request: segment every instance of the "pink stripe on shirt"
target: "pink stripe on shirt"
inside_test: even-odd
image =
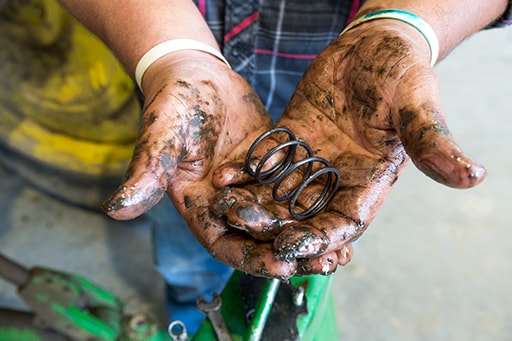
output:
[[[202,16],[205,17],[206,0],[199,0],[198,3],[198,8]]]
[[[239,33],[244,29],[249,26],[252,22],[256,21],[259,17],[259,12],[255,12],[233,28],[233,29],[224,36],[224,42],[228,42],[231,38]]]
[[[353,21],[356,14],[359,8],[359,0],[354,0],[352,3],[352,7],[350,11],[349,17],[348,18],[347,23],[349,23]]]
[[[253,51],[257,54],[268,55],[272,55],[285,58],[296,59],[306,59],[311,60],[315,59],[317,55],[315,54],[299,54],[285,53],[277,52],[270,50],[260,49],[256,49]]]

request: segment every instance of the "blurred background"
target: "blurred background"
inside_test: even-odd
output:
[[[511,212],[512,130],[512,28],[480,32],[466,41],[436,67],[449,124],[461,148],[488,169],[488,178],[476,188],[464,191],[444,188],[421,174],[411,164],[400,178],[373,224],[357,244],[352,262],[335,274],[334,291],[336,314],[341,340],[437,340],[473,340],[500,341],[512,340],[512,272],[510,266],[512,255],[512,225],[507,214]],[[133,136],[112,136],[103,141],[96,140],[86,146],[70,144],[75,151],[88,147],[99,157],[111,160],[111,180],[108,185],[95,187],[86,180],[95,178],[95,169],[68,169],[69,159],[62,161],[62,171],[80,175],[60,183],[58,172],[49,175],[39,168],[30,173],[31,161],[13,159],[12,155],[25,131],[30,132],[17,116],[0,122],[0,134],[13,127],[24,128],[17,136],[8,135],[1,147],[0,186],[0,252],[28,267],[39,265],[82,275],[114,293],[125,302],[128,311],[145,312],[159,321],[165,322],[163,281],[153,269],[150,231],[152,222],[143,217],[131,222],[114,222],[101,212],[65,203],[50,194],[64,187],[67,199],[80,201],[79,196],[89,191],[84,197],[92,203],[103,195],[114,186],[127,160],[112,160],[98,144],[129,150]],[[126,126],[134,125],[133,114],[138,109],[127,94],[133,90],[122,76],[117,75],[116,66],[106,67],[108,77],[93,78],[103,82],[103,89],[110,86],[118,102],[108,104],[113,116],[121,111],[127,114]],[[43,164],[49,159],[62,160],[61,155],[44,153],[33,146],[60,139],[40,132],[25,153]],[[0,279],[0,306],[21,309],[27,308],[17,295],[13,286]],[[59,89],[61,95],[72,90],[84,97],[72,103],[82,103],[95,96],[101,87],[89,89]],[[71,102],[70,98],[42,98],[44,103]],[[76,105],[76,112],[68,113],[68,118],[91,109]],[[89,66],[89,60],[83,56],[81,64],[69,68]],[[3,51],[0,55],[4,62],[14,58]],[[92,39],[85,34],[69,39]],[[41,44],[51,37],[51,32],[41,38]],[[9,45],[8,37],[3,36],[1,42]],[[26,50],[18,53],[26,58]],[[14,75],[15,80],[24,75]]]

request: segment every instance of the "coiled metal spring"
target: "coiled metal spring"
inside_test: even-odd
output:
[[[259,184],[263,185],[273,183],[272,196],[277,201],[282,201],[289,200],[289,211],[293,218],[297,220],[303,220],[313,216],[322,210],[329,202],[333,197],[339,187],[340,179],[340,174],[338,170],[330,165],[328,161],[320,157],[313,156],[313,151],[307,143],[296,139],[295,135],[288,128],[278,127],[264,133],[256,139],[249,149],[245,159],[245,165],[247,170],[250,175],[255,177]],[[317,178],[324,174],[326,174],[324,187],[319,195],[310,207],[305,208],[301,211],[296,210],[297,201],[303,190]],[[275,133],[287,133],[289,140],[269,150],[261,159],[254,169],[251,167],[253,153],[261,142],[266,138]],[[299,171],[300,167],[302,172],[302,179],[296,187],[283,194],[279,194],[279,189],[285,179],[290,176],[293,172]],[[284,156],[277,161],[273,167],[263,170],[266,163],[275,155],[282,151]],[[306,151],[307,157],[294,163],[294,159],[297,153],[297,147],[301,147]],[[312,173],[314,163],[319,163],[324,166]]]

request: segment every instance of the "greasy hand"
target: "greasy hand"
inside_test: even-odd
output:
[[[153,64],[144,77],[145,102],[140,130],[132,160],[122,185],[104,204],[105,211],[114,219],[131,219],[150,209],[167,193],[198,239],[209,252],[218,259],[243,271],[276,276],[287,275],[292,271],[289,263],[275,259],[271,243],[258,243],[252,238],[237,231],[228,231],[225,222],[210,213],[209,206],[216,190],[212,184],[213,170],[224,162],[243,157],[253,140],[263,132],[271,127],[271,121],[262,104],[250,86],[237,74],[215,58],[200,51],[174,52],[171,60],[164,58]]]
[[[250,183],[243,188],[230,187],[218,195],[214,209],[217,213],[226,216],[230,225],[246,231],[263,240],[275,238],[274,247],[277,256],[293,263],[299,273],[332,273],[340,265],[348,263],[352,255],[350,243],[361,236],[375,216],[409,158],[426,175],[445,185],[457,188],[468,188],[481,182],[485,176],[485,170],[463,154],[454,141],[447,127],[435,75],[429,64],[428,48],[421,36],[401,23],[382,21],[358,26],[332,42],[316,59],[303,77],[278,125],[288,127],[298,138],[308,143],[316,155],[326,159],[341,172],[341,185],[332,201],[316,216],[300,222],[291,219],[286,202],[278,203],[271,198],[271,185],[259,186]],[[220,168],[214,180],[218,186],[248,183],[251,178],[248,174],[241,175],[231,164]],[[308,208],[323,186],[311,184],[299,198],[299,203]],[[286,136],[277,134],[266,140],[266,147],[261,147],[258,158],[271,148],[287,140]],[[293,189],[298,181],[291,176],[278,189],[283,192]]]

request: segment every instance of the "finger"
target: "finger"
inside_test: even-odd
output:
[[[296,273],[297,263],[295,260],[287,261],[276,258],[271,243],[262,243],[251,240],[244,236],[238,233],[228,233],[211,246],[211,254],[219,260],[241,271],[249,273],[255,276],[288,279]]]
[[[244,184],[254,180],[252,176],[246,171],[245,160],[239,159],[245,156],[240,156],[238,160],[225,162],[216,169],[213,174],[212,179],[213,185],[217,188],[221,188],[237,184]]]
[[[262,141],[259,145],[257,149],[255,149],[249,154],[250,146],[241,153],[236,160],[226,162],[218,167],[213,174],[213,184],[218,188],[233,185],[240,185],[255,181],[254,173],[261,159],[265,154],[279,143],[272,138],[274,137]],[[263,171],[265,171],[274,166],[280,160],[279,156],[285,152],[280,152],[266,162]],[[249,171],[247,167],[248,165],[252,172]]]
[[[250,156],[248,156],[248,151],[251,147],[252,142],[257,141],[257,134],[252,139],[251,143],[241,150],[239,150],[234,160],[228,161],[221,165],[214,171],[212,181],[215,187],[220,188],[233,185],[240,185],[255,181],[254,175],[248,171],[247,166],[248,157],[250,159],[249,163],[253,171],[256,169],[259,159],[269,150],[279,143],[272,140],[266,140],[258,146]],[[273,162],[278,158],[275,157],[267,163],[267,169],[272,166]]]
[[[224,187],[216,193],[214,197],[211,205],[211,209],[214,214],[220,217],[226,214],[228,210],[238,203],[255,202],[256,200],[256,194],[249,190],[245,188],[238,188]]]
[[[333,273],[336,271],[338,264],[338,256],[336,252],[330,252],[316,257],[310,258],[303,258],[297,260],[297,274],[302,275],[317,275],[315,274],[328,275]]]
[[[227,187],[218,192],[211,207],[214,214],[220,217],[224,217],[228,225],[232,227],[246,232],[254,238],[258,240],[267,241],[273,239],[283,228],[284,224],[291,221],[291,217],[287,208],[271,202],[270,193],[268,186],[262,186],[258,188],[254,186],[249,186],[244,189],[240,188],[231,188]],[[253,193],[253,190],[258,189],[258,194]]]
[[[456,143],[447,126],[443,110],[440,103],[438,84],[431,70],[423,68],[414,68],[404,76],[397,90],[396,96],[399,104],[395,119],[395,127],[398,132],[406,151],[416,166],[429,177],[445,185],[456,188],[467,188],[477,185],[485,178],[486,172],[484,168],[465,155]]]
[[[351,260],[353,256],[353,248],[351,244],[345,244],[338,250],[336,250],[336,254],[338,259],[338,264],[342,266],[344,266],[348,264]]]
[[[367,226],[361,226],[357,223],[338,214],[330,212],[321,214],[309,221],[307,225],[293,226],[285,229],[274,239],[274,251],[279,259],[283,259],[288,260],[296,258],[312,258],[317,257],[323,254],[340,251],[340,254],[336,256],[336,260],[340,259],[340,264],[344,265],[350,261],[352,254],[350,249],[344,249],[347,244],[353,241],[363,233]]]
[[[319,256],[308,258],[301,258],[297,259],[297,275],[313,275],[318,274],[327,275],[331,274],[337,270],[337,266],[339,265],[343,266],[349,263],[353,254],[353,249],[350,243],[341,247],[341,249],[326,253]]]
[[[175,168],[176,160],[172,149],[157,140],[155,136],[157,133],[145,124],[143,119],[140,136],[137,140],[132,159],[127,172],[121,184],[115,192],[103,203],[103,207],[106,213],[113,218],[121,220],[133,219],[150,209],[160,201],[166,192],[171,175]],[[179,149],[180,143],[176,143],[172,146]]]
[[[178,108],[165,94],[165,86],[155,97],[147,101],[150,105],[145,108],[142,117],[140,129],[131,161],[121,185],[103,204],[104,209],[108,215],[116,219],[125,220],[134,218],[148,210],[160,201],[167,189],[171,178],[176,169],[177,161],[183,151],[184,141],[191,138],[195,129],[201,124],[206,125],[201,119],[199,111],[187,107],[183,104]],[[180,124],[177,117],[181,114],[181,119],[186,116],[191,125],[189,131],[178,131],[176,127]]]
[[[276,235],[280,233],[284,228],[283,222],[291,220],[288,209],[279,205],[275,205],[263,206],[256,203],[242,203],[237,206],[236,214],[230,214],[226,216],[228,225],[237,229],[245,231],[252,237],[261,241],[269,241],[274,239]]]
[[[298,258],[305,258],[318,256],[326,252],[329,245],[329,240],[325,232],[312,226],[306,225],[292,225],[283,230],[274,241],[274,250],[277,257],[284,260],[289,261]]]

